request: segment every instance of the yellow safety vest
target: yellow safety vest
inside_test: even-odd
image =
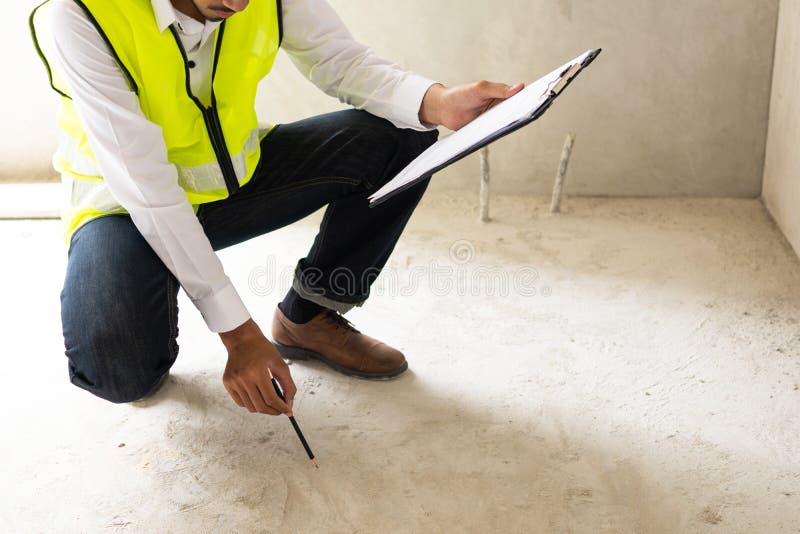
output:
[[[193,206],[226,198],[250,180],[260,158],[260,141],[270,129],[260,129],[254,105],[258,83],[271,69],[282,38],[280,0],[254,0],[245,10],[222,22],[216,33],[210,106],[206,106],[191,92],[186,54],[174,28],[159,32],[150,0],[73,0],[82,8],[112,51],[131,88],[137,94],[144,116],[162,128],[169,161],[177,167],[179,183]],[[60,173],[66,190],[67,204],[62,211],[66,242],[80,226],[97,217],[126,212],[111,194],[103,179],[85,131],[51,51],[49,0],[32,11],[30,25],[35,46],[47,69],[51,86],[62,98],[58,122],[62,135],[52,163]]]

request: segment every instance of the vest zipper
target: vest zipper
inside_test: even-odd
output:
[[[229,195],[231,195],[238,191],[239,185],[230,155],[227,149],[217,111],[215,106],[204,108],[200,106],[204,119],[211,143],[215,153],[223,175]]]
[[[211,84],[211,105],[207,107],[192,93],[191,88],[187,54],[175,30],[171,25],[169,28],[175,40],[183,59],[185,71],[186,89],[189,96],[201,112],[210,141],[221,170],[229,196],[237,192],[239,188],[239,184],[230,154],[227,148],[216,105],[216,100],[213,87],[225,24],[224,20],[219,28],[214,56]]]

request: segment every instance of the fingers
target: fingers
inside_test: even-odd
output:
[[[288,367],[272,344],[262,336],[252,336],[237,344],[226,343],[228,350],[228,360],[223,377],[223,383],[230,396],[238,406],[247,408],[251,413],[260,413],[272,415],[286,414],[292,416],[292,405],[296,390]],[[281,386],[283,396],[278,394],[271,378],[270,371],[274,371],[276,382]]]
[[[273,415],[278,415],[282,413],[286,413],[288,410],[288,405],[279,398],[270,379],[265,380],[267,381],[257,383],[258,390],[266,403],[274,413],[269,412]]]
[[[241,399],[245,408],[251,413],[256,413],[257,410],[249,395],[244,391],[238,395]]]
[[[246,406],[241,397],[236,390],[230,387],[227,383],[223,382],[223,384],[226,390],[231,397],[238,406],[244,408]]]
[[[243,384],[256,412],[271,415],[279,415],[281,412],[272,406],[274,404],[264,390],[264,386],[257,382]],[[274,394],[274,389],[272,393]]]
[[[223,380],[223,384],[226,390],[236,404],[252,413],[262,413],[272,415],[279,415],[286,410],[279,409],[287,407],[277,397],[273,388],[271,382],[267,381],[263,387],[258,382],[249,383],[242,379],[230,384]]]
[[[286,400],[285,404],[289,410],[284,412],[291,417],[292,414],[293,400],[297,391],[296,387],[291,376],[288,366],[285,365],[281,366],[275,366],[275,368],[271,368],[272,375],[276,378],[280,385]]]

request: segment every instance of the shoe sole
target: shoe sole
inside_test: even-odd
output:
[[[345,375],[372,380],[388,380],[396,377],[406,371],[408,367],[408,363],[404,362],[400,368],[386,373],[368,373],[354,370],[340,365],[321,354],[317,352],[299,347],[286,346],[276,342],[273,342],[281,355],[284,359],[295,360],[318,360],[327,365],[336,371]]]

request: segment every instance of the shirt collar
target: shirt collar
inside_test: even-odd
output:
[[[151,4],[154,12],[159,32],[163,32],[171,25],[176,23],[180,26],[185,26],[180,29],[188,33],[199,33],[205,30],[206,33],[211,33],[221,22],[207,22],[203,23],[195,20],[188,16],[178,12],[171,3],[170,0],[151,0]],[[186,28],[185,25],[191,25],[193,28]],[[191,32],[192,29],[196,31]]]
[[[174,8],[169,0],[151,0],[152,7],[154,12],[159,31],[162,32],[168,28],[173,23],[177,22],[177,16]]]

